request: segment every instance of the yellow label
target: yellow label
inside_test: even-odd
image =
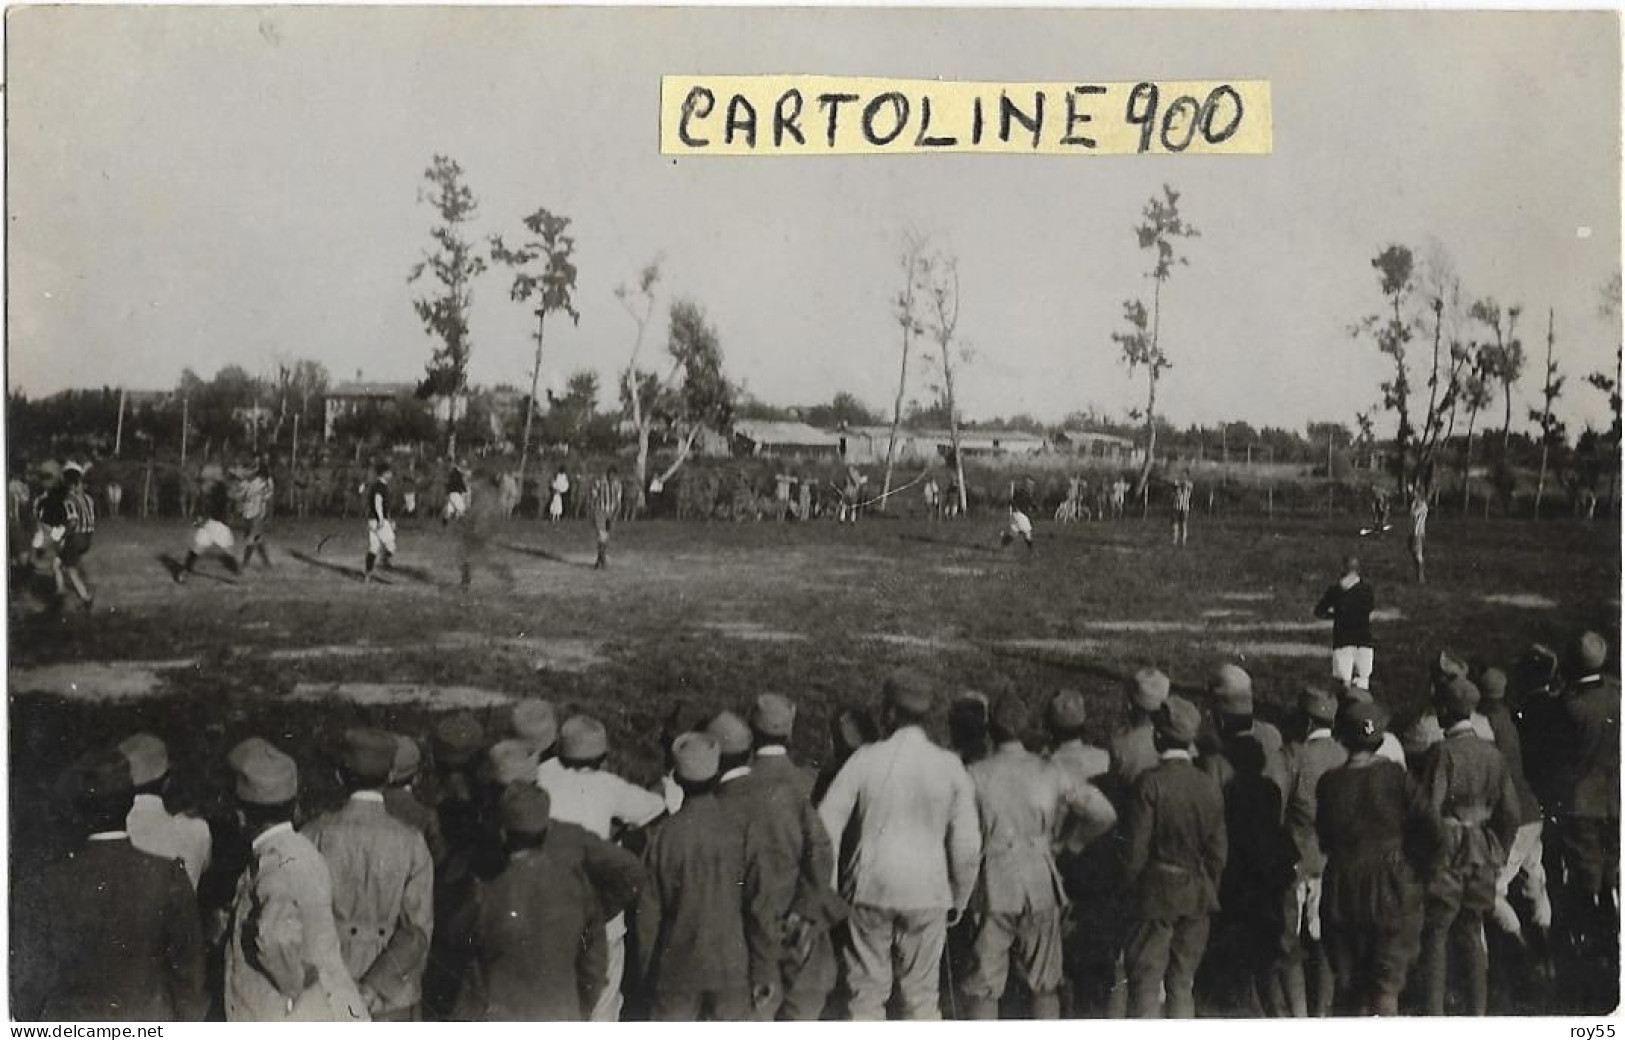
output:
[[[662,78],[661,153],[667,155],[823,155],[957,153],[1079,155],[1196,154],[1268,155],[1273,150],[1270,83],[1262,80],[1033,83],[964,82],[790,75],[734,76],[669,75]]]

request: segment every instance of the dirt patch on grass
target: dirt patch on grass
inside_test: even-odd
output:
[[[946,639],[898,633],[875,633],[868,638],[907,649],[938,652],[947,651],[964,651],[970,649],[969,645],[957,639]]]
[[[1275,598],[1273,593],[1265,592],[1231,592],[1220,594],[1217,598],[1223,600],[1237,602],[1267,602]]]
[[[476,632],[454,632],[444,633],[435,640],[434,646],[456,650],[496,650],[527,655],[532,658],[535,669],[568,672],[583,672],[606,662],[601,645],[595,641],[573,637],[515,636],[492,636]]]
[[[1501,593],[1485,595],[1480,597],[1482,601],[1489,604],[1527,609],[1555,609],[1558,605],[1557,601],[1541,595],[1529,593]]]
[[[13,694],[56,696],[76,700],[99,702],[145,698],[159,694],[164,684],[160,673],[195,666],[195,658],[146,661],[78,662],[12,670],[8,674],[8,686]]]
[[[1080,638],[1031,638],[1006,640],[996,644],[1000,647],[1013,650],[1033,652],[1046,655],[1069,656],[1077,656],[1096,653],[1103,649],[1105,644],[1100,640]]]
[[[335,683],[298,683],[290,694],[291,699],[318,702],[341,700],[364,706],[384,706],[418,704],[436,709],[457,710],[479,710],[505,706],[516,699],[515,695],[468,686],[434,686],[410,683],[339,682]]]
[[[269,651],[265,656],[276,661],[299,661],[355,657],[384,652],[390,648],[358,643],[349,645],[331,645],[308,647],[282,648]]]
[[[952,576],[975,577],[982,576],[987,573],[984,569],[958,565],[945,565],[936,568],[937,573]]]
[[[1226,649],[1244,657],[1305,658],[1320,658],[1329,656],[1329,650],[1326,645],[1319,643],[1280,641],[1251,641],[1226,644]]]
[[[700,627],[734,639],[749,641],[776,643],[805,642],[808,637],[802,633],[768,628],[757,622],[741,621],[714,621],[701,623]]]
[[[1213,609],[1200,612],[1203,619],[1220,619],[1252,616],[1254,612],[1250,610],[1240,609]]]

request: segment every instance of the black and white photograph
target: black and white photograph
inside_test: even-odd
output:
[[[588,6],[9,6],[4,27],[7,1015],[52,1028],[94,1023],[822,1022],[1403,1017],[1556,1016],[1551,1035],[1606,1040],[1620,999],[1621,23],[1620,10]]]

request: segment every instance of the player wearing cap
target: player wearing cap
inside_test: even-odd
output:
[[[371,582],[377,557],[382,553],[385,569],[390,568],[396,551],[396,539],[390,500],[391,464],[386,460],[378,462],[375,468],[375,480],[367,487],[365,515],[368,532],[368,548],[365,560],[363,581]]]
[[[1275,726],[1255,718],[1251,676],[1234,664],[1223,664],[1208,679],[1217,744],[1200,756],[1198,769],[1216,782],[1223,796],[1228,855],[1219,879],[1219,910],[1215,918],[1208,974],[1222,999],[1279,1016],[1305,1013],[1303,977],[1294,944],[1285,943],[1287,914],[1293,891],[1293,855],[1283,824],[1287,772],[1282,738]]]
[[[1154,718],[1154,739],[1160,762],[1137,781],[1124,818],[1119,846],[1122,875],[1133,895],[1134,921],[1126,948],[1130,1013],[1138,1018],[1195,1017],[1193,989],[1196,972],[1207,946],[1211,915],[1219,908],[1218,885],[1228,855],[1223,799],[1217,781],[1195,768],[1191,757],[1201,720],[1200,712],[1184,698],[1169,696]]]
[[[1314,617],[1333,620],[1332,644],[1332,674],[1337,680],[1368,689],[1373,665],[1374,643],[1369,620],[1375,603],[1372,586],[1361,578],[1358,558],[1351,555],[1344,558],[1344,574],[1326,590],[1314,609]]]
[[[751,958],[746,936],[757,924],[758,880],[751,876],[745,834],[715,796],[721,753],[716,741],[706,733],[684,732],[672,742],[675,778],[685,794],[680,809],[652,831],[642,859],[648,879],[636,918],[641,974],[652,999],[651,1018],[657,1021],[742,1021],[751,1018]]]
[[[1317,840],[1325,861],[1320,909],[1325,947],[1332,961],[1337,988],[1333,1009],[1342,1015],[1397,1015],[1399,998],[1418,953],[1423,914],[1421,885],[1415,873],[1407,843],[1414,811],[1404,768],[1377,755],[1386,726],[1385,712],[1371,701],[1354,701],[1342,706],[1333,729],[1349,756],[1345,763],[1328,771],[1317,786],[1316,813]]]
[[[224,983],[227,1021],[368,1021],[368,1009],[346,968],[335,924],[330,872],[320,852],[292,826],[298,783],[294,761],[259,737],[238,744],[226,758],[234,777],[238,817],[253,846],[250,861],[238,884],[226,953]]]
[[[993,753],[970,767],[981,824],[982,866],[969,909],[974,935],[973,971],[963,985],[971,1019],[996,1019],[1011,966],[1032,995],[1034,1019],[1059,1019],[1062,975],[1062,912],[1068,903],[1052,845],[1055,835],[1065,835],[1069,851],[1080,853],[1114,827],[1117,816],[1109,801],[1094,786],[1027,750],[1022,741],[1031,726],[1029,709],[1014,691],[1003,693],[992,710]]]
[[[1104,841],[1085,843],[1075,827],[1063,831],[1056,842],[1056,860],[1071,913],[1064,918],[1062,1013],[1066,1018],[1086,1015],[1123,1018],[1122,998],[1127,984],[1121,973],[1123,925],[1112,843]],[[1095,784],[1109,780],[1110,753],[1086,741],[1087,708],[1083,695],[1078,690],[1062,689],[1051,698],[1045,712],[1051,745],[1049,761],[1078,784]]]
[[[194,521],[195,529],[192,542],[181,567],[175,573],[175,582],[182,583],[192,573],[200,556],[210,552],[219,553],[231,574],[237,574],[241,568],[233,552],[235,541],[228,523],[231,513],[231,496],[222,471],[218,465],[210,464],[204,466],[199,476],[204,488],[198,500],[199,514]]]
[[[466,911],[446,926],[460,934],[473,955],[460,992],[454,1017],[460,1020],[494,1021],[587,1020],[605,984],[604,916],[620,913],[635,902],[645,877],[635,857],[576,826],[553,818],[547,792],[522,780],[504,787],[496,817],[507,856],[500,874],[479,883]]]
[[[384,793],[399,745],[393,735],[377,729],[352,729],[345,732],[339,778],[349,798],[341,809],[318,816],[302,832],[321,853],[330,870],[334,916],[345,966],[357,984],[374,1021],[411,1021],[419,1019],[422,979],[433,929],[433,864],[423,833],[391,817],[384,805]]]
[[[1580,951],[1608,955],[1617,950],[1619,903],[1620,732],[1621,689],[1618,680],[1602,673],[1608,657],[1608,644],[1598,633],[1585,631],[1570,649],[1568,672],[1572,677],[1565,704],[1576,740],[1573,751],[1575,782],[1567,813],[1560,826],[1565,861],[1569,867],[1575,920],[1581,924]]]
[[[1443,1015],[1452,943],[1463,957],[1469,1014],[1484,1015],[1487,1007],[1487,954],[1483,934],[1483,916],[1494,908],[1497,879],[1518,826],[1520,805],[1504,758],[1494,745],[1479,738],[1471,721],[1481,695],[1465,676],[1454,676],[1435,688],[1433,702],[1446,737],[1428,751],[1418,778],[1418,801],[1433,834],[1435,848],[1425,875],[1426,903],[1421,964],[1427,1014]]]
[[[170,773],[170,762],[166,745],[155,736],[141,732],[120,742],[119,749],[129,763],[134,788],[132,805],[126,819],[126,829],[135,848],[164,858],[180,860],[194,890],[211,861],[212,839],[208,822],[189,816],[171,815],[163,804]]]
[[[1539,802],[1525,774],[1520,734],[1505,700],[1509,678],[1501,669],[1490,667],[1482,672],[1477,683],[1482,694],[1481,713],[1488,721],[1494,734],[1496,746],[1503,753],[1519,802],[1519,827],[1508,853],[1506,863],[1498,875],[1493,920],[1505,932],[1523,942],[1525,929],[1508,897],[1512,882],[1521,878],[1522,893],[1532,907],[1533,949],[1537,968],[1550,975],[1548,933],[1553,920],[1543,859],[1542,818]]]
[[[1127,723],[1114,734],[1110,741],[1111,785],[1108,792],[1116,798],[1120,814],[1131,791],[1141,775],[1157,765],[1158,757],[1154,744],[1153,719],[1169,696],[1170,682],[1166,675],[1154,668],[1141,668],[1125,686]]]
[[[580,714],[567,719],[557,734],[558,757],[549,757],[537,768],[536,781],[551,797],[551,819],[579,826],[601,839],[649,825],[666,812],[661,796],[631,783],[603,768],[608,753],[607,732],[601,721]],[[590,1014],[592,1021],[619,1021],[625,963],[626,927],[624,914],[615,913],[606,920],[606,982]],[[533,740],[550,748],[555,744],[539,718],[527,726]]]
[[[1334,968],[1323,940],[1321,913],[1326,858],[1319,844],[1316,828],[1318,787],[1325,774],[1347,762],[1348,752],[1334,737],[1333,730],[1339,703],[1329,690],[1308,683],[1300,690],[1298,708],[1304,739],[1288,748],[1289,781],[1286,796],[1286,823],[1296,865],[1287,908],[1287,946],[1295,966],[1288,975],[1297,988],[1289,990],[1294,1014],[1301,1017],[1306,1007],[1298,1003],[1304,992],[1302,963],[1311,963],[1316,984],[1312,1009],[1317,1017],[1324,1017],[1332,1011],[1335,988]]]
[[[852,943],[841,951],[850,998],[849,1013],[854,1020],[883,1020],[896,980],[901,1016],[913,1020],[939,1020],[940,968],[947,930],[967,908],[978,872],[981,842],[974,784],[957,756],[933,744],[923,728],[933,706],[933,693],[920,675],[900,670],[887,678],[883,691],[891,736],[856,750],[833,781],[820,806],[820,815],[833,842],[843,852],[838,889],[852,907],[848,923]],[[848,858],[845,839],[850,824],[857,832]]]
[[[73,763],[56,789],[74,808],[82,839],[68,857],[16,886],[12,893],[12,1015],[23,1020],[116,1021],[202,1021],[207,1008],[203,944],[195,899],[181,863],[136,849],[123,826],[134,792],[128,759],[116,749],[92,751]]]

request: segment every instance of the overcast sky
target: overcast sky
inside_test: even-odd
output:
[[[1314,418],[1346,421],[1376,400],[1385,362],[1345,328],[1382,304],[1370,258],[1392,240],[1447,248],[1469,293],[1524,304],[1527,348],[1543,353],[1547,307],[1556,308],[1559,362],[1574,375],[1561,410],[1573,425],[1605,424],[1606,401],[1578,377],[1612,365],[1620,332],[1597,314],[1601,288],[1620,265],[1619,34],[1613,13],[1246,13],[920,10],[234,9],[37,7],[12,11],[8,27],[10,383],[34,395],[72,386],[168,387],[187,365],[206,375],[230,361],[261,372],[278,356],[318,358],[338,378],[417,379],[433,345],[413,315],[406,275],[427,244],[433,214],[417,200],[423,170],[437,151],[459,160],[480,203],[477,234],[510,233],[539,204],[574,218],[579,245],[581,326],[552,325],[544,373],[596,367],[612,386],[634,331],[612,290],[657,253],[664,257],[667,293],[699,300],[719,328],[731,373],[766,401],[813,402],[844,388],[879,406],[894,393],[899,340],[889,312],[903,230],[918,227],[961,257],[964,332],[976,355],[962,379],[963,410],[974,418],[1027,411],[1052,420],[1090,404],[1120,416],[1144,396],[1110,342],[1125,297],[1149,290],[1132,230],[1141,206],[1166,180],[1183,193],[1186,215],[1203,233],[1167,289],[1163,336],[1174,363],[1158,399],[1176,423],[1232,419],[1296,427]],[[1088,157],[902,156],[681,160],[658,155],[659,76],[672,73],[808,73],[989,80],[1270,79],[1274,88],[1273,156]],[[493,271],[474,290],[472,380],[528,382],[531,320]],[[1535,404],[1541,358],[1533,357],[1522,397]]]

